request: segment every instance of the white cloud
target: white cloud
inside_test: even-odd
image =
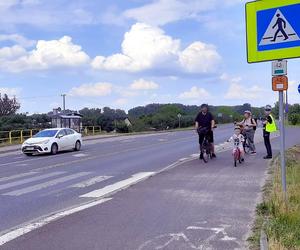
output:
[[[231,83],[236,82],[234,83],[238,83],[241,82],[242,78],[239,76],[235,76],[235,77],[228,75],[230,74],[224,73],[219,77],[220,79],[220,80]]]
[[[5,1],[0,1],[0,11],[4,11],[12,7],[13,6],[14,6],[19,3],[19,0],[3,0]]]
[[[0,29],[7,30],[16,30],[16,25],[24,24],[34,26],[46,28],[56,28],[63,26],[78,25],[82,25],[93,24],[97,22],[97,17],[85,9],[81,8],[81,4],[77,3],[74,3],[74,1],[65,1],[63,7],[58,5],[57,1],[26,0],[0,0]]]
[[[210,0],[211,1],[187,0],[184,1],[180,0],[159,0],[151,3],[138,8],[130,9],[124,12],[125,17],[134,19],[140,22],[148,23],[154,25],[163,25],[172,22],[196,16],[199,12],[211,9],[214,5],[214,1]]]
[[[0,67],[3,62],[4,65],[6,61],[13,60],[21,57],[26,55],[27,53],[27,51],[22,47],[18,45],[15,45],[11,47],[6,47],[0,48]]]
[[[124,17],[136,20],[136,21],[148,23],[154,25],[163,25],[181,20],[190,19],[197,19],[199,15],[208,11],[214,10],[221,7],[229,7],[235,4],[240,4],[243,2],[239,0],[209,0],[204,1],[194,0],[156,0],[151,3],[145,5],[141,7],[130,9],[123,13]]]
[[[266,90],[262,88],[257,85],[250,87],[245,86],[237,82],[232,82],[225,96],[225,100],[226,99],[243,100],[252,101],[263,97]]]
[[[103,82],[105,83],[86,84],[83,84],[78,87],[73,87],[69,93],[69,95],[73,96],[86,97],[92,97],[107,96],[111,94],[113,89],[113,87],[111,83],[107,83]]]
[[[0,57],[0,68],[7,71],[14,72],[19,72],[27,70],[43,70],[58,67],[75,67],[85,65],[90,61],[89,56],[84,52],[80,46],[72,43],[72,38],[68,36],[65,36],[58,40],[53,40],[49,41],[41,40],[38,41],[35,49],[31,51],[26,52],[19,46],[14,46],[10,48],[6,48],[2,49],[2,53],[11,54],[11,57],[7,56],[3,58]],[[16,58],[16,53],[20,53],[20,56]],[[13,57],[13,60],[9,59]]]
[[[26,38],[21,35],[17,34],[0,34],[0,41],[10,41],[15,43],[23,47],[30,47],[36,44],[36,41],[32,40],[30,40]]]
[[[92,65],[94,69],[114,71],[121,71],[136,72],[148,70],[155,70],[162,74],[162,69],[166,73],[174,72],[179,73],[194,73],[201,74],[215,72],[221,60],[221,58],[214,46],[198,41],[195,42],[182,51],[180,40],[174,39],[166,34],[162,29],[142,23],[137,23],[131,27],[131,30],[125,34],[122,46],[122,52],[106,57],[102,56],[98,56],[93,60]]]
[[[190,46],[180,53],[179,60],[181,64],[181,65],[187,72],[192,73],[200,73],[198,72],[206,73],[210,73],[217,70],[215,69],[217,68],[221,60],[221,58],[216,49],[213,45],[208,45],[204,43],[200,42],[194,42],[194,43],[190,45]]]
[[[210,98],[211,97],[210,93],[206,90],[202,88],[196,87],[198,86],[193,86],[190,90],[182,93],[179,96],[180,99],[197,99],[201,100]]]
[[[156,83],[152,81],[147,81],[143,79],[138,79],[140,80],[135,80],[130,86],[131,89],[136,90],[154,90],[159,88],[159,85]]]
[[[131,30],[124,35],[124,39],[122,45],[122,53],[116,54],[105,58],[101,56],[96,57],[92,64],[93,67],[97,69],[114,70],[122,70],[134,72],[150,69],[156,64],[162,64],[176,57],[178,53],[181,41],[172,39],[170,36],[165,35],[163,30],[141,23],[137,23],[131,27]]]
[[[2,87],[0,85],[0,94],[7,94],[9,96],[16,96],[20,95],[21,90],[20,88],[16,88]]]

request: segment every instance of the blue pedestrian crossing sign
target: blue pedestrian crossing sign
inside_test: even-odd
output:
[[[259,0],[261,1],[251,2],[246,4],[247,30],[247,41],[248,63],[266,61],[277,60],[300,57],[300,0]]]
[[[298,89],[299,95],[300,93],[300,85],[299,83]]]
[[[260,41],[258,45],[258,50],[262,51],[265,50],[270,50],[278,48],[285,48],[297,45],[300,46],[300,39],[297,33],[288,20],[278,8],[274,14],[274,9],[264,11],[258,12],[258,41]],[[265,26],[267,20],[266,16],[270,14],[274,15],[266,29]],[[300,25],[298,21],[296,22]]]

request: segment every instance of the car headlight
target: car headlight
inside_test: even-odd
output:
[[[28,145],[30,144],[26,141],[22,144],[24,145]]]

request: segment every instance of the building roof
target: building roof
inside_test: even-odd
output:
[[[82,119],[83,116],[79,114],[75,113],[77,114],[65,114],[59,113],[61,114],[51,115],[52,118],[56,118],[71,119],[75,119],[73,118],[78,119]]]

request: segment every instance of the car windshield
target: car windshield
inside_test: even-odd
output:
[[[38,138],[49,137],[54,137],[58,131],[59,130],[46,130],[42,131],[38,133],[34,136],[34,138]]]

